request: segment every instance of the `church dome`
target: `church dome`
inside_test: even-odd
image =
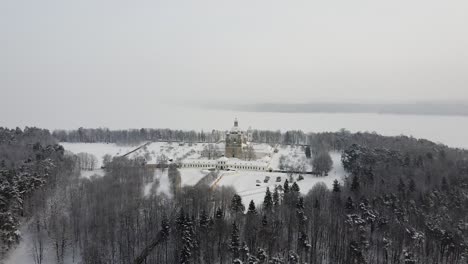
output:
[[[238,133],[240,130],[238,125],[238,121],[236,117],[234,121],[234,126],[232,127],[230,132],[233,133]]]
[[[240,127],[234,126],[233,126],[230,131],[231,133],[235,132],[233,133],[238,133],[240,131],[239,128]]]

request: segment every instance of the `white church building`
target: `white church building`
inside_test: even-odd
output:
[[[196,159],[189,159],[181,161],[181,168],[202,168],[207,169],[230,170],[238,170],[261,171],[267,171],[271,170],[269,166],[269,162],[265,159],[252,161],[248,161],[242,160],[235,158],[230,158],[222,157],[216,160]]]
[[[267,171],[271,170],[269,165],[270,161],[270,157],[266,156],[263,158],[256,160],[249,160],[249,161],[240,159],[251,143],[252,137],[252,132],[250,128],[247,132],[240,130],[237,119],[235,119],[234,124],[231,130],[226,132],[225,145],[225,152],[224,156],[217,159],[218,160],[198,159],[186,159],[181,161],[180,164],[181,168],[198,168],[207,169],[230,170]]]

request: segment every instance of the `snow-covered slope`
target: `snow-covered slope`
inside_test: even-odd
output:
[[[238,171],[233,171],[220,174],[217,186],[231,186],[235,188],[237,192],[243,199],[246,205],[251,199],[257,204],[262,204],[267,186],[272,192],[276,184],[277,185],[283,185],[286,179],[289,179],[289,175],[285,173],[273,172]],[[341,154],[337,152],[330,153],[334,164],[332,169],[328,176],[324,177],[319,177],[309,174],[301,175],[305,178],[297,182],[298,175],[292,175],[293,181],[296,181],[300,188],[302,194],[306,194],[312,189],[315,184],[322,182],[331,189],[334,179],[342,182],[345,176],[345,172],[341,162]],[[270,178],[267,183],[263,182],[268,175]]]
[[[252,199],[257,203],[262,203],[266,187],[274,190],[275,185],[283,185],[285,180],[291,178],[287,173],[271,172],[248,171],[221,171],[214,187],[221,186],[232,186],[244,199],[246,203]],[[146,146],[131,154],[130,157],[145,156],[148,163],[156,163],[157,157],[163,154],[167,157],[174,160],[195,159],[201,159],[200,154],[206,144],[204,143],[190,144],[186,143],[185,144],[162,142],[153,142]],[[303,166],[307,171],[312,171],[310,160],[306,159],[303,147],[299,146],[278,146],[272,147],[266,144],[255,144],[254,147],[257,151],[262,152],[261,160],[267,160],[270,162],[269,166],[274,170],[280,169],[280,159],[283,155],[283,163],[290,167],[299,167]],[[113,156],[122,155],[137,148],[139,146],[120,146],[115,144],[95,143],[62,143],[65,149],[74,153],[85,152],[95,155],[98,159],[99,166],[102,166],[102,157],[106,154]],[[334,180],[336,179],[340,181],[344,178],[345,172],[342,166],[340,153],[336,152],[332,152],[333,168],[327,177],[319,177],[309,174],[301,175],[305,178],[297,182],[303,194],[307,193],[317,183],[322,182],[331,187]],[[180,168],[182,184],[190,186],[197,184],[209,172],[198,168]],[[169,193],[169,182],[167,179],[167,170],[163,173],[157,169],[154,178],[160,181],[158,191]],[[82,177],[89,177],[96,174],[101,175],[104,173],[100,170],[93,171],[82,171]],[[148,195],[152,187],[152,181],[145,186],[144,193]],[[218,148],[222,151],[224,148],[224,144],[218,144]],[[298,175],[292,175],[293,181],[297,181]],[[267,183],[264,182],[266,176],[270,177]]]

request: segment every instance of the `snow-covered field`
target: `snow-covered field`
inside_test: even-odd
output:
[[[262,203],[267,186],[273,192],[275,185],[283,185],[286,179],[290,180],[289,175],[285,173],[273,172],[240,171],[229,172],[225,172],[220,174],[217,186],[232,186],[243,199],[246,205],[251,199],[257,204]],[[328,176],[324,177],[319,177],[309,174],[302,175],[304,179],[296,182],[300,186],[301,193],[306,194],[312,189],[315,184],[322,182],[331,188],[334,180],[336,179],[341,182],[345,176],[345,172],[341,162],[341,154],[336,152],[330,153],[334,164],[332,169]],[[291,176],[295,182],[298,177],[296,174]],[[264,182],[266,175],[270,177],[267,183]]]
[[[60,143],[64,148],[65,150],[77,154],[81,152],[92,154],[99,160],[97,166],[99,169],[102,165],[103,156],[107,154],[114,156],[119,156],[124,154],[136,148],[138,146],[132,146],[128,145],[122,146],[116,144],[96,143],[72,143],[62,142]]]
[[[253,200],[257,203],[262,201],[267,186],[273,191],[275,185],[283,185],[285,180],[290,178],[290,174],[275,172],[243,171],[239,171],[221,171],[214,187],[221,186],[232,186],[246,200]],[[145,156],[148,163],[156,163],[157,157],[163,154],[170,159],[178,160],[200,158],[200,153],[206,145],[205,143],[185,144],[161,142],[154,142],[141,149],[131,154],[130,157]],[[280,169],[280,159],[283,155],[284,163],[291,167],[299,167],[303,166],[307,171],[311,171],[312,167],[309,160],[306,159],[303,147],[297,146],[271,146],[264,144],[256,144],[254,148],[266,155],[269,155],[270,167],[274,170]],[[62,143],[65,149],[74,153],[86,152],[92,154],[97,157],[99,166],[102,165],[102,157],[106,154],[113,155],[122,155],[137,148],[139,146],[120,146],[115,144],[93,143]],[[330,187],[335,179],[342,180],[345,175],[341,162],[341,154],[336,152],[332,152],[333,168],[327,177],[319,177],[309,174],[302,175],[305,179],[297,181],[302,193],[306,193],[317,183],[322,182]],[[208,171],[200,168],[180,168],[182,185],[192,186],[198,183],[202,178],[208,174]],[[155,191],[170,194],[169,187],[169,181],[167,177],[167,171],[155,170],[154,181],[147,184],[143,191],[145,195],[150,195],[155,180],[159,181],[159,186]],[[93,171],[82,171],[82,177],[89,177],[95,175],[103,175],[101,168]],[[221,142],[218,146],[221,151],[225,148]],[[298,175],[292,175],[293,182],[297,180]],[[264,182],[266,176],[271,177],[267,183]]]

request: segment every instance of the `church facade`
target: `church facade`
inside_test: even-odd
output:
[[[239,123],[236,118],[233,126],[230,131],[226,131],[224,140],[225,142],[225,149],[224,156],[217,159],[218,160],[206,159],[185,159],[180,162],[180,168],[199,168],[206,169],[229,170],[270,171],[272,171],[270,164],[270,158],[269,154],[272,151],[270,147],[263,151],[263,154],[267,153],[263,158],[259,159],[246,160],[244,157],[249,156],[249,151],[254,151],[253,145],[251,143],[253,136],[252,129],[249,128],[246,132],[242,131],[239,127]]]
[[[242,158],[243,152],[247,146],[248,142],[252,137],[252,133],[250,128],[246,133],[239,128],[239,124],[237,118],[236,118],[234,122],[234,126],[230,129],[232,130],[226,132],[225,141],[225,157],[230,158]]]

